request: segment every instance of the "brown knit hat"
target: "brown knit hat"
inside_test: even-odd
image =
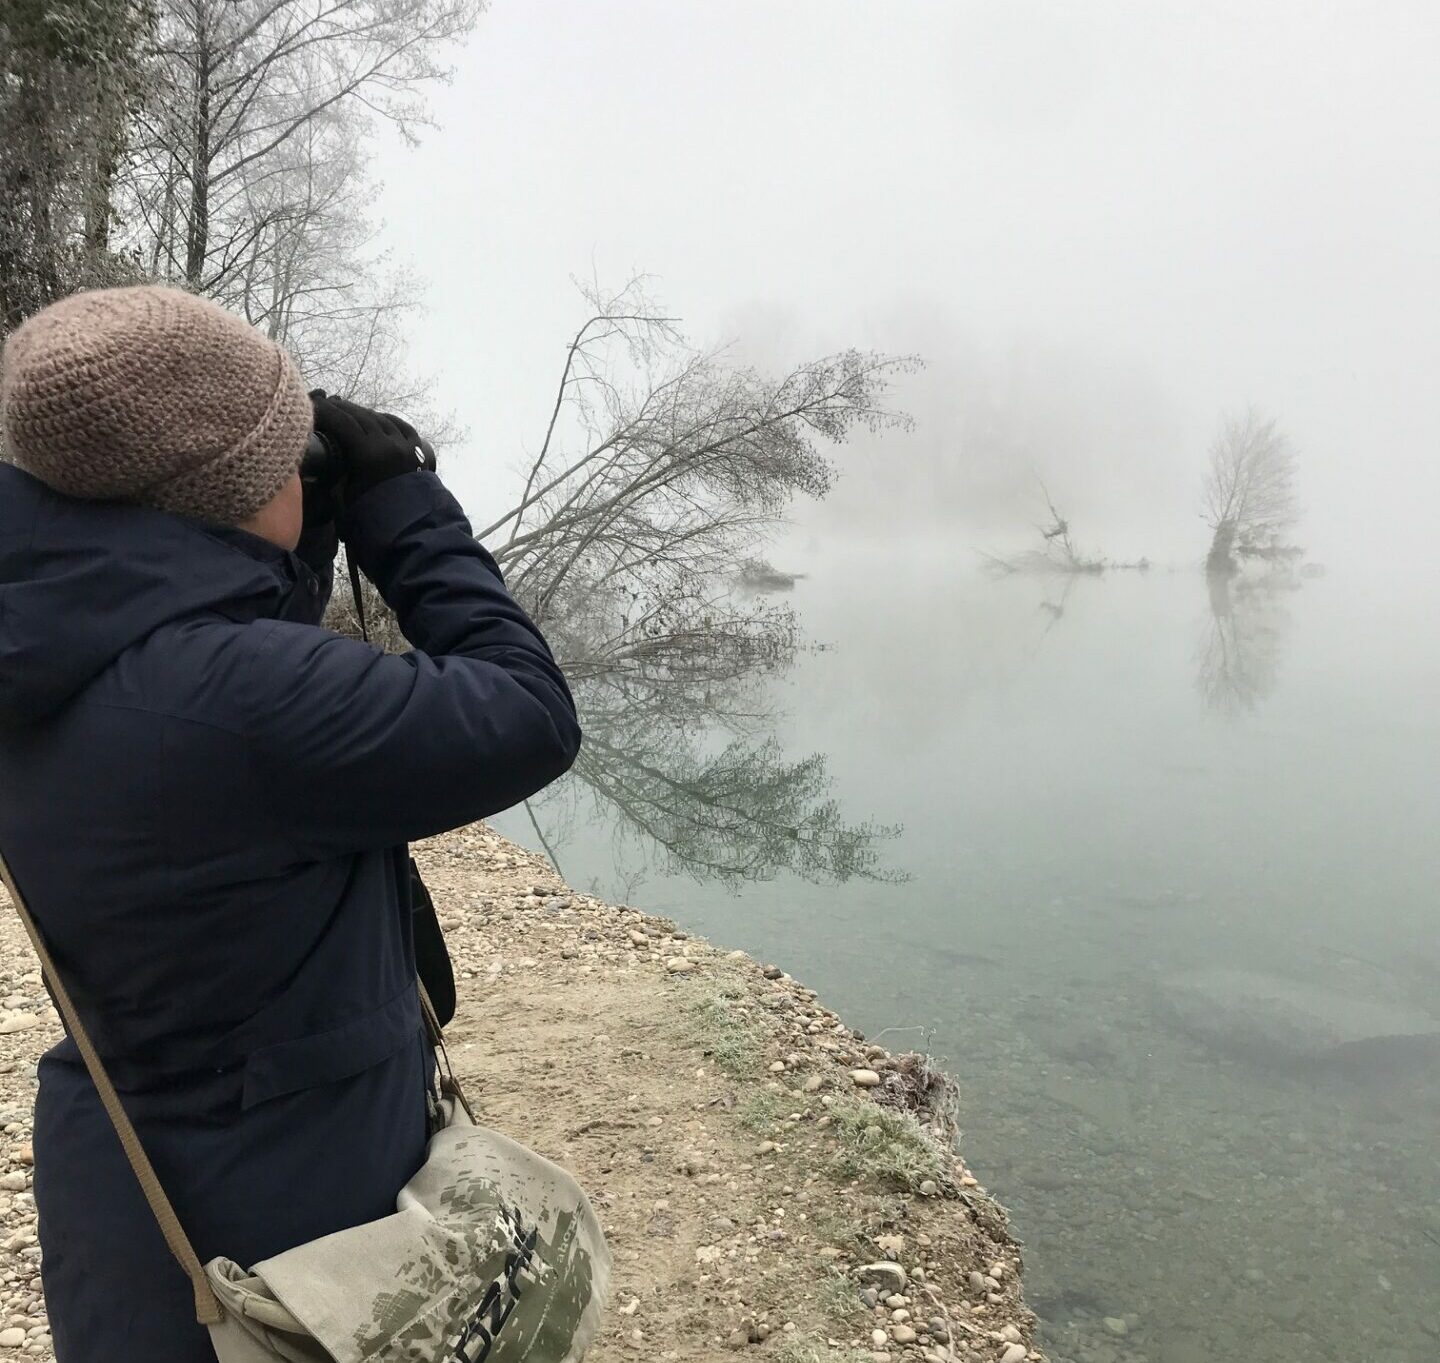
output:
[[[243,522],[271,500],[298,468],[312,420],[312,405],[295,365],[283,349],[213,302],[169,287],[143,286],[84,291],[52,304],[29,319],[8,338],[0,374],[0,407],[9,459],[62,493],[85,499],[130,502],[226,525]]]

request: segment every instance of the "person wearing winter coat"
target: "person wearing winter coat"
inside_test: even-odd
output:
[[[402,421],[306,390],[287,353],[220,307],[177,290],[150,286],[79,293],[34,315],[8,338],[0,378],[6,464],[0,464],[0,845],[200,1261],[222,1254],[244,1265],[394,1211],[396,1194],[424,1160],[433,1063],[418,1005],[407,844],[492,814],[535,793],[570,767],[581,743],[572,698],[550,651]],[[186,1278],[169,1253],[71,1038],[40,1062],[33,1145],[44,1287],[58,1363],[215,1363]],[[321,627],[338,539],[394,610],[413,651],[397,657]],[[327,505],[306,506],[297,472],[312,422],[339,452],[345,475]]]

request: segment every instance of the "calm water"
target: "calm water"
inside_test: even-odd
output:
[[[608,803],[582,798],[568,820],[553,805],[538,814],[571,882],[643,904],[717,940],[783,963],[869,1034],[941,1054],[964,1091],[966,1155],[1013,1213],[1053,1357],[1078,1363],[1340,1360],[1429,1363],[1440,1357],[1440,1051],[1386,1040],[1390,1019],[1440,1018],[1439,652],[1436,586],[1329,577],[1212,598],[1198,573],[1120,574],[1097,580],[986,579],[958,559],[868,546],[829,560],[790,595],[817,650],[769,685],[773,735],[788,757],[828,756],[829,794],[849,820],[904,825],[880,856],[908,880],[817,885],[787,874],[735,890],[651,858]],[[501,826],[535,846],[529,820],[510,814]],[[1103,1324],[1103,1316],[1128,1318],[1123,1338]]]

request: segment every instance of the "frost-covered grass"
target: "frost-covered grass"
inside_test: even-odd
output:
[[[832,1127],[841,1146],[834,1167],[843,1177],[873,1180],[916,1191],[924,1181],[946,1182],[949,1174],[947,1157],[913,1114],[884,1106],[865,1097],[847,1097],[837,1100],[831,1108]]]
[[[742,991],[717,984],[698,989],[688,1004],[693,1040],[707,1052],[719,1068],[735,1077],[752,1075],[758,1068],[762,1057],[764,1034],[759,1026],[736,1006]]]
[[[869,1355],[863,1351],[846,1347],[832,1348],[824,1340],[811,1336],[790,1335],[784,1338],[775,1349],[768,1351],[768,1357],[775,1363],[868,1363]]]

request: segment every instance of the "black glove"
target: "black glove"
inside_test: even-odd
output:
[[[402,419],[329,396],[317,388],[312,395],[315,429],[337,453],[343,472],[334,490],[341,503],[348,505],[379,484],[399,475],[436,467],[433,455],[427,454],[415,429]]]

